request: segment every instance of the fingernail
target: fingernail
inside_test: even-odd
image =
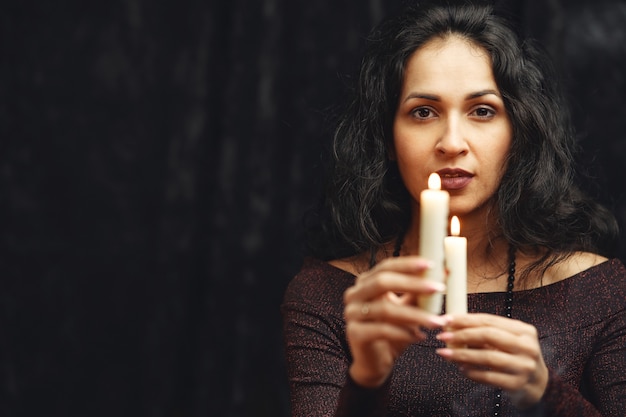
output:
[[[430,319],[429,320],[432,324],[443,327],[444,326],[448,323],[447,322],[442,316],[432,316],[428,318]]]
[[[415,263],[416,268],[421,269],[428,269],[432,268],[432,264],[433,265],[431,261],[426,259],[418,259]]]
[[[445,341],[449,341],[453,339],[454,335],[450,332],[445,332],[444,330],[444,332],[437,334],[436,337],[438,340]]]
[[[447,358],[451,357],[453,352],[452,349],[446,348],[438,348],[437,350],[436,348],[436,353],[443,357]]]
[[[435,291],[440,292],[444,292],[446,289],[446,285],[442,283],[438,282],[431,281],[427,284]]]

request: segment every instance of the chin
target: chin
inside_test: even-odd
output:
[[[477,218],[481,216],[486,217],[494,205],[488,202],[482,202],[482,204],[455,204],[451,202],[449,209],[449,216],[456,216],[461,219],[469,217]]]

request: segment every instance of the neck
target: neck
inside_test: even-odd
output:
[[[494,221],[488,220],[483,216],[477,219],[470,216],[460,217],[461,223],[461,236],[468,238],[468,256],[476,260],[479,264],[494,256],[506,255],[508,248],[508,244],[501,238],[496,237],[501,233],[493,228]],[[419,238],[420,234],[419,225],[419,216],[414,216],[412,221],[403,239],[402,248],[402,255],[419,255]]]
[[[462,218],[462,235],[467,238],[467,262],[468,292],[492,292],[501,291],[506,287],[509,265],[509,245],[503,238],[497,237],[500,233],[490,229],[486,226],[495,222],[487,222],[483,217],[481,221],[474,221],[468,218]],[[400,255],[419,255],[419,221],[412,224],[404,237]]]

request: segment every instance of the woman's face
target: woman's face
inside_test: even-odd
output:
[[[396,160],[403,180],[412,197],[413,203],[417,207],[420,192],[426,188],[429,175],[434,172],[438,172],[442,180],[442,188],[450,192],[450,213],[463,217],[483,213],[499,185],[512,139],[512,127],[493,75],[490,57],[485,50],[465,39],[453,35],[444,39],[435,38],[413,53],[407,62],[400,98],[393,125],[394,143],[393,156]]]

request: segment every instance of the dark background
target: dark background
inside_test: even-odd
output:
[[[337,0],[180,1],[112,0],[106,1],[5,1],[0,7],[0,415],[7,416],[288,416],[288,394],[283,360],[279,304],[285,287],[302,260],[301,217],[315,201],[321,178],[321,154],[330,137],[336,106],[342,103],[369,29],[401,1]],[[568,86],[584,152],[581,161],[596,179],[584,185],[626,224],[624,173],[626,158],[626,8],[622,1],[595,1],[592,6],[569,0],[499,2],[516,15],[521,29],[541,39],[553,56]],[[623,246],[615,255],[625,259]]]

